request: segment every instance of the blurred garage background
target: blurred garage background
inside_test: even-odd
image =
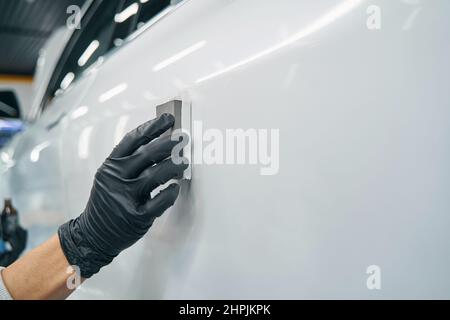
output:
[[[31,103],[32,81],[40,51],[53,32],[65,24],[71,12],[67,12],[70,5],[82,6],[85,0],[0,0],[0,149],[11,136],[22,129],[22,123],[18,120],[21,115],[26,115]]]

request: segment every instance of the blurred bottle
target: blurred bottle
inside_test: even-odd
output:
[[[4,241],[8,241],[10,237],[14,234],[17,228],[19,223],[17,210],[13,207],[11,199],[5,199],[4,203],[4,207],[1,216],[1,223],[3,231],[3,239]]]
[[[0,218],[0,255],[4,253],[6,250],[5,243],[3,239],[3,227],[2,220],[4,220]]]
[[[10,199],[5,199],[4,206],[0,219],[0,243],[0,266],[6,267],[12,264],[20,257],[21,253],[26,249],[28,232],[19,225],[18,211],[14,208]]]

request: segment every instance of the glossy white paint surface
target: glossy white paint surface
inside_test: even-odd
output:
[[[72,31],[64,27],[62,27],[55,31],[49,39],[44,47],[40,52],[35,72],[33,88],[33,99],[29,114],[27,114],[27,119],[32,120],[39,116],[42,101],[45,94],[55,68],[64,49],[65,45],[70,38]]]
[[[194,166],[192,182],[182,184],[182,193],[175,207],[156,223],[147,236],[83,286],[72,298],[450,298],[450,214],[449,144],[450,138],[450,43],[449,1],[427,1],[373,0],[271,1],[191,0],[166,16],[105,60],[99,68],[74,84],[66,94],[56,99],[35,125],[13,142],[8,152],[15,164],[1,177],[4,182],[1,194],[11,194],[30,232],[31,246],[36,245],[55,232],[59,224],[78,215],[85,206],[95,171],[125,133],[156,114],[155,107],[177,97],[192,100],[192,120],[202,120],[205,128],[227,129],[244,128],[280,129],[280,170],[277,176],[261,176],[257,166]],[[366,286],[366,267],[377,264],[382,269],[382,291],[369,291]],[[382,30],[368,30],[366,9],[371,5],[379,5],[382,11]],[[50,131],[45,128],[57,119],[64,119]],[[39,153],[39,161],[30,161],[32,152]]]

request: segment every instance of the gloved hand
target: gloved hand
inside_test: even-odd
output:
[[[58,231],[61,246],[70,264],[79,267],[83,278],[89,278],[110,262],[122,251],[132,245],[145,235],[155,220],[174,204],[179,192],[179,186],[175,184],[169,186],[152,199],[150,195],[154,189],[174,178],[182,175],[187,165],[175,165],[170,158],[172,150],[179,142],[171,140],[171,136],[159,137],[174,125],[174,116],[165,113],[160,118],[146,123],[129,133],[125,137],[106,160],[96,174],[89,201],[84,212],[77,218],[61,226]]]

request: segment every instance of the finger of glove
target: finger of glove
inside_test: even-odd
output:
[[[173,206],[179,194],[180,188],[178,184],[173,184],[168,187],[162,191],[155,197],[152,199],[148,200],[146,204],[144,204],[142,209],[144,215],[150,218],[157,218],[161,216],[167,209]]]
[[[188,168],[188,164],[180,164],[178,165],[173,162],[172,159],[168,159],[154,166],[149,168],[142,173],[139,178],[141,182],[138,192],[138,199],[141,201],[147,200],[151,192],[158,187],[166,183],[171,180],[182,176],[183,172]]]
[[[180,142],[172,140],[170,136],[166,136],[153,141],[150,143],[142,147],[132,156],[127,160],[126,176],[132,179],[140,176],[143,171],[156,164],[170,157],[172,153],[173,148]]]
[[[163,114],[158,118],[147,122],[130,132],[124,137],[120,143],[116,146],[111,155],[112,158],[120,158],[128,156],[134,153],[138,149],[142,146],[147,144],[157,138],[172,127],[173,127],[175,120],[173,116],[169,114]]]

